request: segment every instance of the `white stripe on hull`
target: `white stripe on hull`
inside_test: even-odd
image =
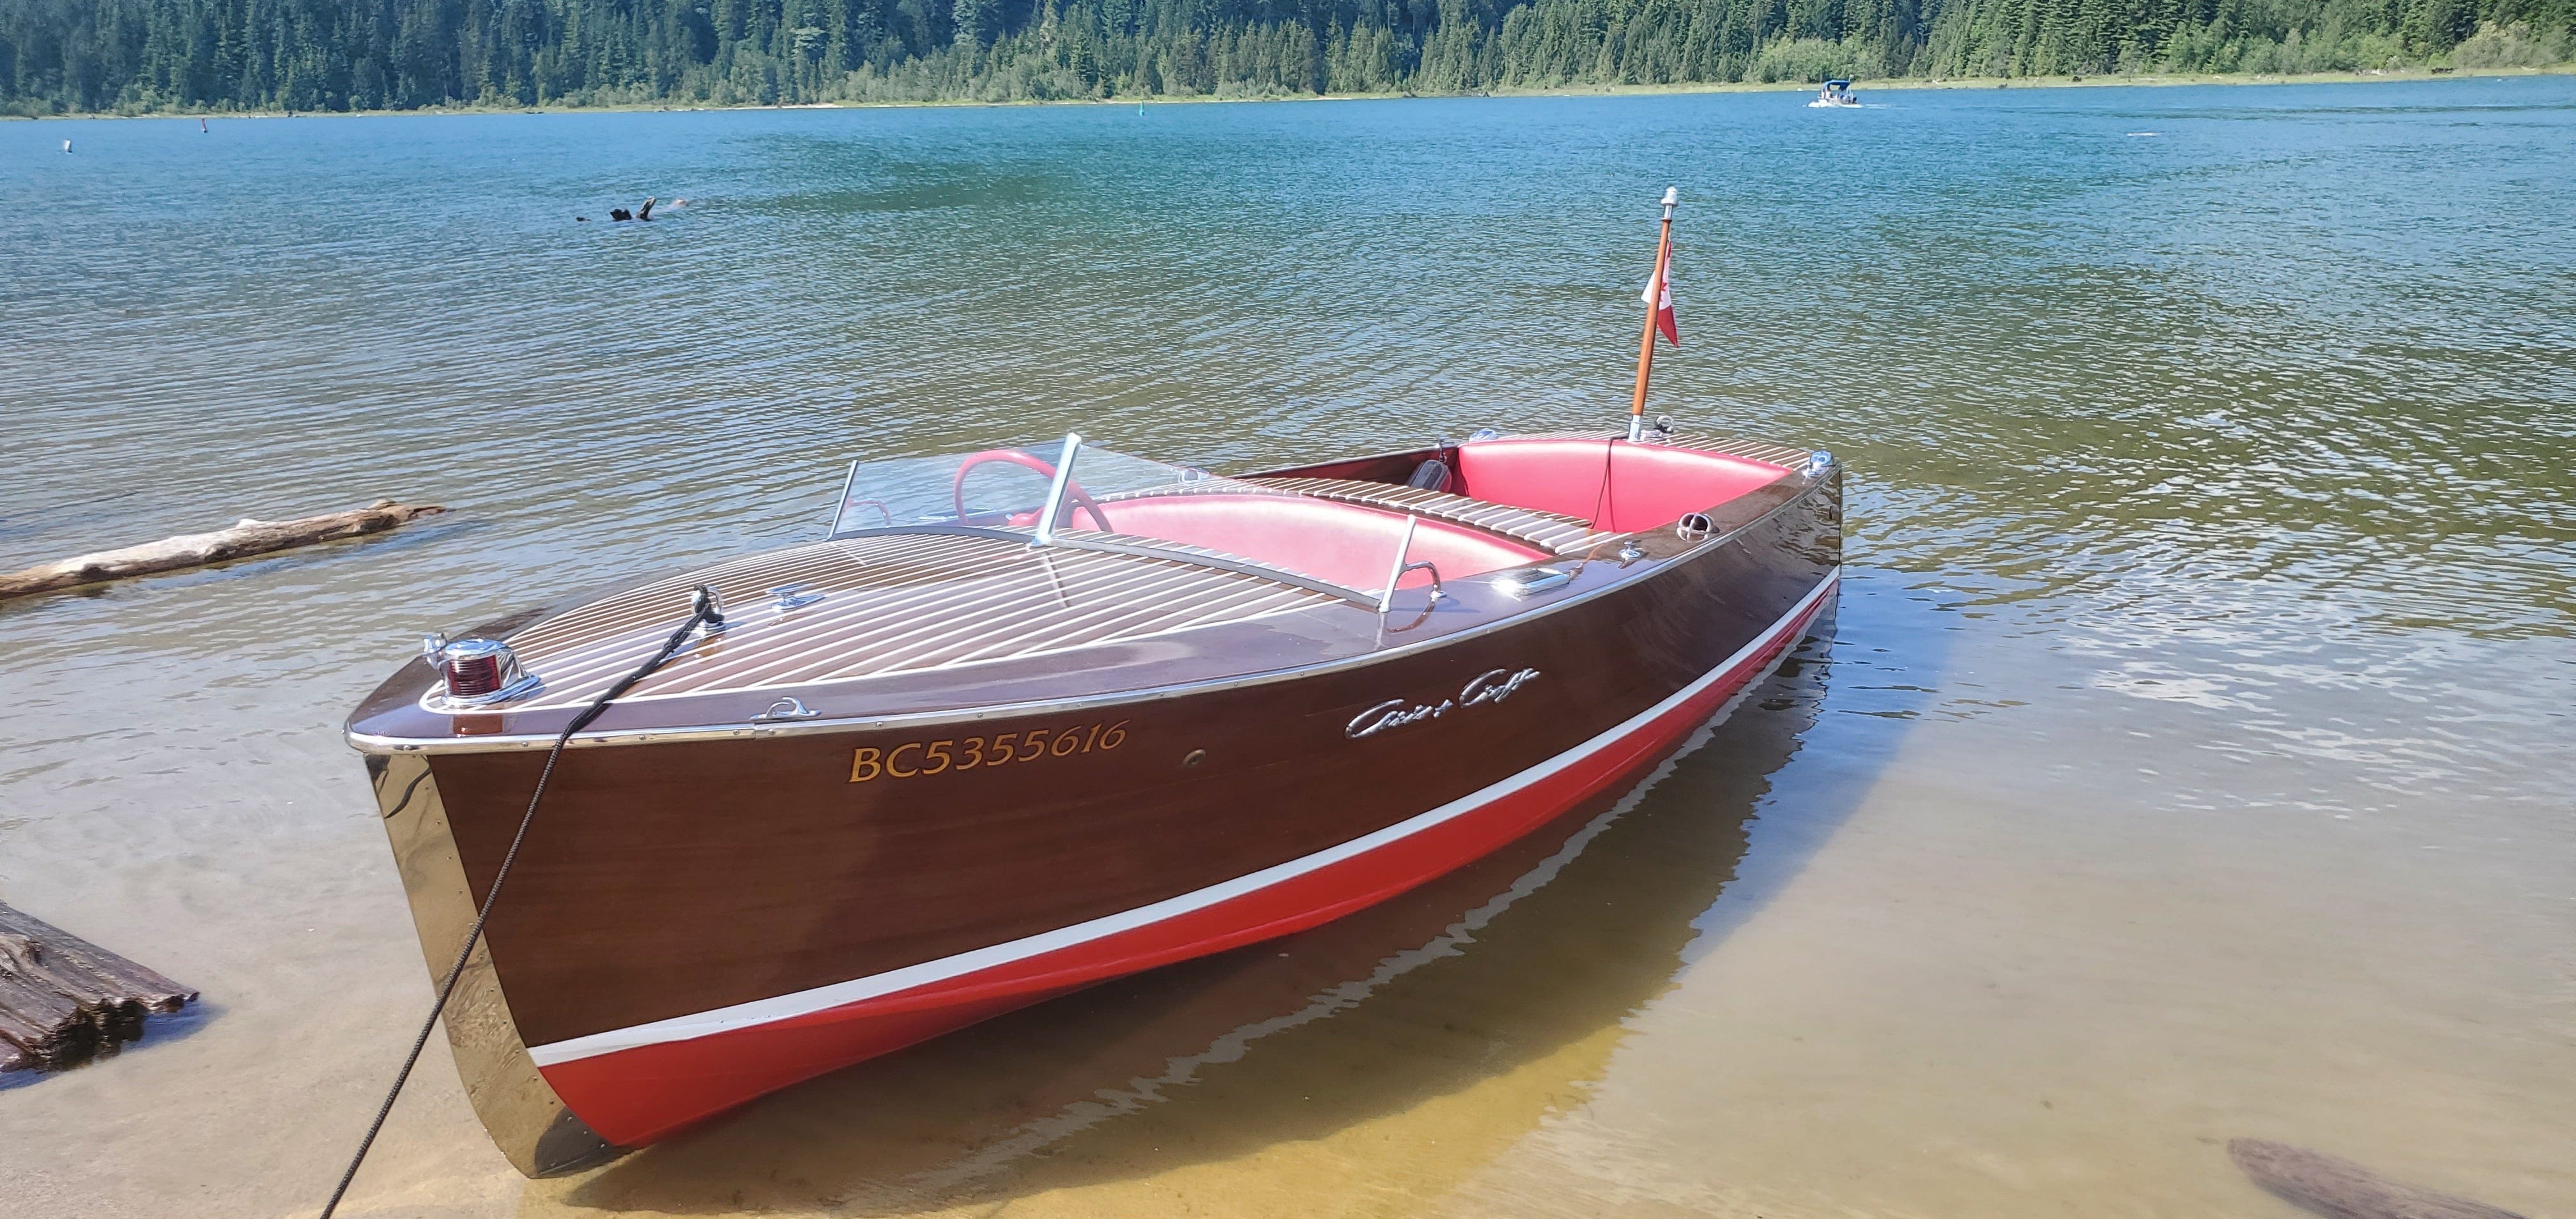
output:
[[[926,986],[1154,924],[1254,892],[1396,842],[1466,814],[1556,774],[1612,746],[1706,690],[1775,640],[1785,624],[1797,620],[1839,585],[1838,567],[1763,633],[1715,667],[1665,699],[1571,749],[1466,796],[1348,842],[1209,887],[1129,910],[1000,944],[849,981],[532,1047],[528,1054],[541,1067],[653,1045],[691,1040],[805,1015]]]

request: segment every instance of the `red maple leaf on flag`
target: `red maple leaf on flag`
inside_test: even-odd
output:
[[[1670,270],[1668,261],[1658,272],[1641,295],[1641,299],[1653,306],[1655,325],[1669,343],[1677,347],[1679,343],[1676,320],[1671,293]]]

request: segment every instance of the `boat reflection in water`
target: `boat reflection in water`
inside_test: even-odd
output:
[[[1624,1019],[1668,989],[1689,953],[1705,951],[1709,910],[1736,881],[1751,821],[1814,720],[1827,680],[1831,608],[1810,637],[1695,747],[1634,789],[1607,794],[1496,854],[1384,904],[1298,935],[1104,984],[779,1093],[721,1123],[631,1156],[581,1181],[532,1186],[521,1209],[529,1216],[595,1210],[899,1213],[978,1206],[1070,1189],[1068,1211],[1173,1210],[1175,1190],[1222,1198],[1229,1213],[1300,1215],[1332,1210],[1325,1199],[1426,1200],[1445,1192],[1552,1113],[1580,1104],[1625,1036]],[[1788,852],[1842,814],[1831,796],[1813,808],[1802,794]],[[1764,876],[1795,869],[1795,860],[1764,859]]]

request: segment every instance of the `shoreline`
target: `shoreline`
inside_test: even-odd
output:
[[[159,110],[135,113],[77,112],[45,116],[0,114],[0,121],[245,119],[402,116],[465,116],[510,114],[661,113],[869,109],[1054,107],[1491,98],[1651,96],[1726,93],[1801,92],[1817,88],[1816,82],[1690,82],[1664,85],[1622,85],[1486,90],[1449,94],[1399,92],[1266,96],[1160,96],[994,101],[963,100],[811,102],[763,105],[669,104],[658,103],[512,106],[464,105],[398,109],[288,111],[282,110]],[[2466,69],[2382,69],[2281,75],[2231,73],[1940,78],[1889,78],[1854,81],[1856,93],[1989,89],[2034,89],[2219,85],[2244,86],[2346,83],[2383,83],[2576,75],[2576,59],[2542,67]]]

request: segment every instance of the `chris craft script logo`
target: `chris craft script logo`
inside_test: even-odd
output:
[[[1392,699],[1370,708],[1351,721],[1345,735],[1352,739],[1360,739],[1391,729],[1442,716],[1454,709],[1502,701],[1539,676],[1539,670],[1524,668],[1519,670],[1493,669],[1469,680],[1456,697],[1434,704],[1411,703],[1408,699]]]

